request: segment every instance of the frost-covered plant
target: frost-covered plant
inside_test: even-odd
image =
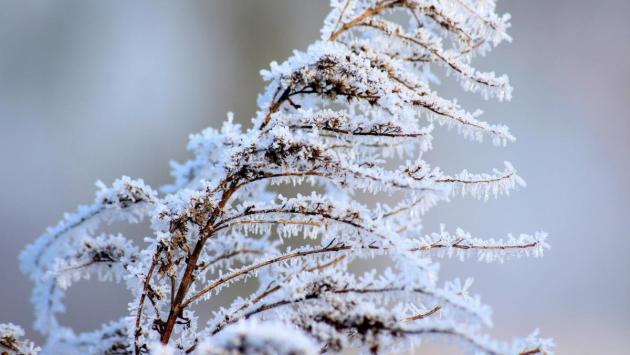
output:
[[[458,194],[486,200],[507,193],[525,184],[510,164],[490,174],[446,174],[422,160],[422,153],[432,148],[433,123],[444,125],[477,142],[487,137],[497,146],[515,140],[505,126],[489,124],[431,90],[436,66],[455,76],[465,90],[481,93],[485,98],[510,99],[512,89],[507,78],[469,66],[472,58],[511,38],[506,34],[509,16],[495,14],[495,0],[334,0],[322,30],[322,39],[261,74],[268,85],[258,101],[259,110],[250,129],[245,130],[230,117],[219,130],[209,128],[191,137],[189,147],[195,158],[183,164],[173,164],[174,183],[158,193],[140,181],[124,177],[109,187],[100,184],[94,203],[68,215],[21,254],[22,269],[34,280],[35,328],[47,336],[44,353],[78,353],[312,354],[356,348],[373,353],[406,349],[431,340],[455,342],[471,352],[494,354],[548,354],[553,346],[550,340],[537,338],[537,333],[507,344],[484,335],[484,327],[491,326],[490,309],[468,292],[471,282],[457,280],[438,286],[434,257],[475,257],[488,263],[523,256],[541,256],[546,246],[544,232],[489,240],[476,238],[459,229],[422,234],[421,216],[437,203]],[[58,322],[56,315],[64,310],[63,293],[72,283],[95,276],[104,281],[124,281],[132,294],[128,315],[93,332],[78,334]],[[101,233],[103,222],[137,222],[150,217],[153,233],[138,247],[124,236]],[[257,283],[257,290],[234,300],[228,307],[215,309],[206,325],[201,323],[198,313],[210,314],[205,302],[244,279]],[[22,354],[36,351],[32,344],[19,340],[23,332],[11,325],[0,326],[1,346]],[[353,264],[356,260],[377,257],[389,262],[387,267],[361,274]],[[305,183],[310,193],[282,196],[274,185]]]

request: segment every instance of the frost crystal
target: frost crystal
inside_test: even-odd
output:
[[[11,323],[7,323],[5,324],[0,324],[0,351],[4,354],[10,352],[18,354],[31,355],[37,354],[40,350],[40,348],[35,346],[31,341],[21,339],[24,335],[24,330],[20,327]]]
[[[550,354],[554,342],[539,338],[537,332],[508,344],[483,334],[492,325],[490,308],[470,292],[471,280],[438,283],[436,258],[476,259],[486,262],[501,262],[520,257],[541,257],[548,246],[544,232],[494,239],[474,237],[460,228],[423,232],[421,217],[436,204],[460,195],[485,200],[505,195],[525,185],[511,164],[490,173],[445,173],[425,160],[423,153],[434,148],[433,126],[445,126],[476,142],[487,139],[500,146],[516,140],[505,126],[481,121],[479,111],[470,112],[433,90],[439,74],[453,75],[465,90],[481,94],[486,99],[510,100],[512,89],[506,76],[474,69],[471,60],[510,38],[507,34],[509,16],[495,14],[495,0],[333,0],[318,41],[260,73],[268,85],[258,99],[258,111],[249,130],[234,122],[232,113],[219,130],[210,128],[190,137],[188,148],[195,157],[181,164],[172,162],[174,182],[157,193],[141,181],[123,177],[108,188],[100,182],[94,203],[68,215],[22,252],[21,266],[34,282],[35,328],[48,337],[42,352],[53,354],[301,354],[334,353],[352,349],[373,353],[406,351],[431,340],[460,344],[464,351],[489,354]],[[124,282],[130,292],[129,314],[92,332],[78,333],[58,322],[57,315],[64,310],[63,293],[76,282],[93,277],[106,282]],[[125,222],[136,223],[147,217],[153,232],[138,246],[125,236],[103,230],[103,223]],[[22,338],[23,331],[10,323],[0,325],[0,346],[10,352],[27,355],[40,350]],[[223,308],[204,302],[245,280],[256,286],[250,293],[242,293]],[[352,262],[377,256],[390,261],[386,268],[359,273]],[[202,325],[195,311],[211,312],[210,320]],[[303,185],[299,190],[283,188],[287,196],[280,195],[277,185]]]

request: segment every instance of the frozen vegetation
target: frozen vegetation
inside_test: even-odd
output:
[[[483,200],[506,195],[525,184],[508,162],[491,173],[445,172],[423,160],[423,153],[433,148],[432,131],[443,126],[472,141],[504,146],[516,140],[507,127],[482,121],[478,111],[470,112],[433,91],[438,75],[453,75],[463,88],[487,99],[510,100],[512,89],[506,76],[472,68],[471,60],[510,38],[507,32],[509,16],[495,13],[495,0],[333,0],[318,41],[279,64],[275,62],[260,74],[268,85],[258,100],[258,112],[247,129],[234,122],[231,113],[220,129],[209,128],[190,137],[191,161],[173,165],[174,182],[157,192],[142,181],[123,177],[109,186],[100,183],[93,203],[67,215],[21,254],[21,267],[34,283],[35,328],[47,337],[41,351],[48,354],[186,354],[301,354],[336,353],[350,348],[373,353],[405,351],[433,341],[459,344],[465,352],[488,354],[550,354],[553,341],[538,337],[538,332],[512,342],[496,340],[486,335],[491,323],[490,308],[469,292],[471,281],[438,282],[436,258],[478,259],[483,262],[504,262],[520,256],[540,257],[548,246],[542,231],[493,239],[450,227],[431,232],[422,230],[422,216],[438,203],[463,195]],[[125,283],[131,295],[126,316],[89,333],[77,333],[56,319],[64,309],[64,293],[72,284],[88,278]],[[31,354],[41,350],[23,338],[23,330],[12,324],[0,325],[0,346],[10,352]],[[111,223],[136,223],[148,218],[152,230],[139,245],[125,236],[106,234],[101,227]],[[228,307],[194,307],[246,279],[258,286],[252,294],[241,294]],[[378,256],[389,261],[385,267],[363,273],[352,267],[354,261]],[[194,310],[211,313],[209,322],[201,322]],[[301,185],[301,195],[290,186]]]

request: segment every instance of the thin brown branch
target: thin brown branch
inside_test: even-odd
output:
[[[14,344],[11,342],[4,338],[0,338],[0,347],[3,347],[9,350],[14,352],[17,355],[23,355],[24,353],[20,351],[19,347]],[[9,355],[9,353],[2,352],[1,354],[3,355],[5,354]]]
[[[445,177],[440,179],[436,179],[435,182],[440,183],[450,183],[473,184],[488,184],[506,180],[508,180],[514,176],[513,171],[505,175],[493,178],[485,179],[463,179],[452,177]]]
[[[536,348],[524,351],[519,353],[519,355],[530,355],[541,354],[546,355],[547,353],[547,352],[542,350],[540,347],[536,347]]]
[[[291,95],[291,88],[286,88],[278,99],[274,101],[270,107],[268,112],[264,119],[259,128],[261,130],[265,128],[270,121],[273,114],[279,110],[283,103],[289,99]]]
[[[356,25],[375,29],[386,35],[414,44],[423,48],[431,53],[435,57],[449,67],[455,72],[463,76],[480,84],[491,87],[497,87],[499,84],[491,82],[485,79],[483,79],[475,75],[468,75],[463,72],[458,63],[449,58],[445,57],[443,53],[435,47],[431,46],[415,37],[408,35],[401,31],[392,32],[387,29],[387,25],[381,21],[373,19],[367,19],[367,20]]]
[[[217,326],[212,332],[212,334],[216,334],[222,331],[226,326],[237,322],[242,319],[248,319],[255,315],[287,305],[293,305],[307,301],[317,299],[318,299],[324,295],[320,293],[311,293],[300,299],[289,299],[281,300],[271,303],[262,305],[246,313],[239,317],[233,317]],[[401,288],[383,289],[344,289],[327,291],[336,294],[360,293],[362,294],[379,293],[400,291],[404,290]],[[443,306],[436,306],[428,312],[404,319],[403,321],[413,321],[429,317],[439,311]],[[409,290],[412,292],[421,290]]]
[[[425,137],[429,134],[425,132],[412,132],[408,133],[402,132],[389,132],[369,131],[353,130],[355,131],[341,129],[327,126],[319,125],[297,125],[295,126],[291,126],[288,128],[295,129],[312,129],[316,128],[320,130],[331,132],[339,134],[357,136],[368,136],[388,138],[412,138]]]
[[[258,263],[250,265],[220,278],[205,287],[192,296],[180,304],[182,308],[187,306],[206,294],[220,286],[228,282],[241,277],[269,265],[296,258],[299,258],[311,255],[335,252],[346,250],[350,250],[351,246],[342,245],[330,247],[298,251],[282,255],[274,258],[268,259]]]
[[[442,307],[438,305],[433,308],[427,312],[418,314],[404,319],[403,321],[410,322],[410,321],[414,321],[426,318],[434,314],[439,311]]]
[[[375,6],[367,8],[364,12],[348,22],[344,23],[340,28],[332,33],[329,38],[330,41],[336,41],[342,34],[356,26],[361,23],[366,19],[378,15],[384,11],[404,2],[404,0],[394,0],[392,1],[381,1],[377,2]]]
[[[400,213],[407,211],[416,206],[422,203],[425,199],[424,197],[420,197],[409,204],[408,205],[399,207],[389,211],[386,213],[384,213],[382,217],[385,218],[391,217]]]
[[[316,217],[348,225],[360,230],[366,231],[366,232],[381,236],[385,239],[384,236],[378,234],[373,230],[354,221],[336,217],[326,212],[320,211],[315,211],[291,209],[285,209],[281,208],[273,208],[257,210],[250,210],[238,215],[230,217],[220,222],[216,225],[215,230],[223,229],[230,227],[225,223],[241,218],[254,215],[263,214],[274,214],[276,213],[294,215],[299,215]],[[267,223],[275,223],[275,220],[271,220]]]
[[[149,293],[151,279],[158,262],[161,253],[163,249],[161,244],[157,246],[156,251],[153,257],[151,265],[144,279],[143,293],[140,296],[135,323],[134,342],[135,350],[136,354],[140,354],[141,349],[140,348],[139,338],[142,333],[141,325],[141,321],[143,310],[144,303],[146,298]]]
[[[341,255],[325,263],[321,264],[318,263],[317,265],[312,267],[307,268],[303,269],[308,272],[311,272],[325,269],[326,268],[330,267],[342,261],[348,257],[345,255]]]
[[[211,266],[223,260],[226,260],[239,255],[246,254],[260,254],[261,252],[257,250],[249,249],[239,249],[241,250],[237,250],[220,255],[215,258],[207,263],[199,266],[198,270],[201,272],[207,269]]]

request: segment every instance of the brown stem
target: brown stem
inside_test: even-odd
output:
[[[209,230],[205,230],[205,235],[201,236],[187,262],[183,277],[173,303],[171,304],[171,308],[163,331],[160,340],[163,345],[168,343],[175,326],[176,322],[182,311],[188,304],[182,304],[190,287],[194,280],[194,272],[198,267],[197,262],[207,239],[210,238],[215,231],[211,226],[219,216],[215,214],[210,217],[208,222]],[[262,130],[269,122],[273,113],[277,112],[285,101],[290,97],[291,93],[290,88],[286,88],[277,100],[272,104],[259,129]],[[240,188],[238,176],[230,184],[228,189],[226,189],[219,204],[218,209],[222,211],[232,195]],[[229,180],[227,176],[217,189]]]
[[[303,125],[290,126],[291,129],[312,129],[316,128],[323,131],[327,131],[331,132],[345,135],[362,136],[369,136],[391,138],[414,138],[423,137],[429,134],[425,132],[381,132],[373,130],[371,131],[363,131],[357,130],[353,131],[346,129],[341,129],[319,125],[307,125],[305,124]]]
[[[518,354],[521,355],[526,355],[543,354],[547,354],[547,353],[542,351],[539,347],[533,349],[524,351]]]
[[[439,306],[436,306],[430,310],[424,313],[421,313],[404,319],[404,321],[413,321],[423,319],[432,315],[439,311],[442,307],[438,305]]]
[[[291,90],[290,88],[286,88],[280,97],[275,101],[273,103],[270,107],[268,112],[259,128],[261,130],[270,122],[271,118],[272,115],[279,110],[283,103],[290,98],[291,94]]]
[[[440,179],[436,179],[435,182],[440,183],[450,183],[473,184],[488,184],[498,182],[503,180],[507,180],[513,177],[514,173],[508,173],[508,174],[501,176],[496,177],[487,179],[481,179],[477,180],[473,179],[461,179],[457,178],[447,177]]]
[[[361,14],[350,21],[343,24],[339,30],[335,31],[330,35],[329,40],[332,41],[336,41],[340,35],[350,29],[359,24],[367,18],[372,17],[379,14],[383,11],[396,5],[402,2],[402,0],[395,0],[388,3],[385,1],[378,3],[373,7],[368,8]]]
[[[3,347],[13,352],[18,355],[22,355],[23,354],[17,346],[10,342],[3,339],[0,339],[0,347]],[[7,352],[3,352],[0,354],[10,354]]]
[[[173,303],[170,310],[169,315],[160,340],[163,344],[167,344],[169,340],[177,320],[180,315],[182,310],[181,303],[185,297],[193,280],[193,273],[196,268],[197,261],[203,249],[207,237],[201,237],[197,243],[189,260],[181,282]]]
[[[186,306],[183,302],[186,296],[188,291],[194,280],[194,272],[198,267],[197,262],[203,250],[206,241],[213,235],[214,231],[211,226],[219,215],[214,214],[210,218],[208,224],[211,228],[207,228],[197,242],[194,249],[187,262],[183,277],[173,303],[172,303],[166,323],[160,339],[162,344],[168,343],[177,321],[181,313]],[[238,182],[236,179],[225,192],[222,197],[218,207],[222,211],[232,195],[237,189]]]
[[[143,306],[147,295],[150,291],[150,282],[159,258],[159,256],[162,251],[162,246],[159,244],[153,257],[152,263],[150,267],[144,280],[143,292],[140,297],[136,318],[135,327],[135,350],[136,354],[140,354],[140,349],[139,338],[142,332],[141,329],[141,321],[143,310]]]

